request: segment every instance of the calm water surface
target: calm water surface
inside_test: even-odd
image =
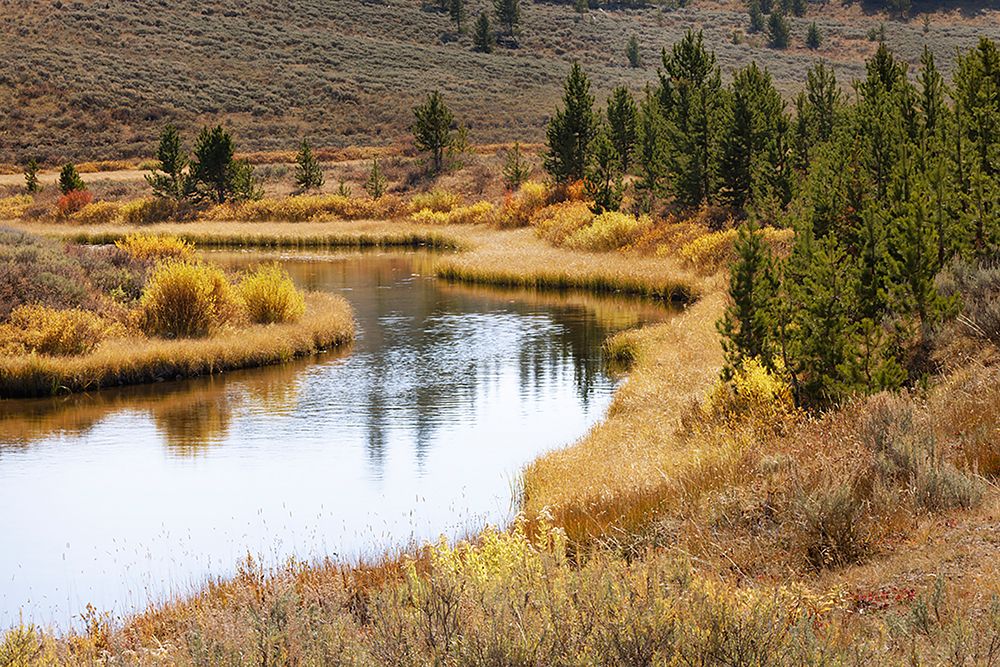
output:
[[[600,342],[617,330],[669,316],[661,307],[626,299],[600,298],[575,293],[543,294],[452,285],[427,276],[428,256],[418,253],[357,253],[280,257],[301,287],[343,294],[356,311],[358,338],[353,348],[278,367],[44,401],[0,401],[0,629],[23,619],[64,628],[73,625],[88,602],[117,615],[197,588],[212,576],[226,576],[248,552],[273,565],[287,559],[355,558],[445,534],[451,536],[511,517],[519,470],[541,452],[575,441],[603,415],[615,386],[601,359]],[[236,267],[260,260],[259,254],[211,254],[214,261]]]

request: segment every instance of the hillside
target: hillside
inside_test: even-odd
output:
[[[655,79],[659,52],[689,28],[703,28],[726,73],[753,58],[766,65],[786,93],[818,56],[833,61],[844,84],[857,77],[874,46],[871,33],[885,21],[887,41],[901,59],[915,63],[925,42],[947,64],[957,48],[971,46],[980,34],[1000,38],[998,3],[954,3],[934,12],[926,26],[918,7],[905,23],[859,6],[812,5],[805,19],[793,19],[792,48],[784,52],[768,49],[759,35],[735,37],[747,29],[748,18],[740,0],[698,1],[686,8],[595,9],[580,17],[569,4],[524,2],[520,48],[500,48],[491,54],[473,53],[470,36],[456,34],[446,14],[423,8],[418,0],[299,0],[263,1],[1,0],[0,23],[0,162],[17,162],[33,154],[47,162],[149,156],[156,133],[168,120],[187,127],[222,120],[234,127],[242,148],[256,150],[288,149],[304,135],[323,146],[390,144],[405,138],[412,104],[430,89],[441,89],[476,142],[541,139],[546,117],[554,107],[569,62],[578,58],[592,75],[599,96],[621,82],[637,89]],[[642,68],[628,68],[624,46],[633,33],[639,39],[644,63]],[[818,52],[804,48],[804,36],[810,21],[816,21],[825,38]],[[470,18],[486,7],[486,0],[470,0]]]

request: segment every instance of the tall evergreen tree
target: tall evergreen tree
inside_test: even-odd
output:
[[[505,186],[508,191],[514,191],[528,179],[531,169],[531,165],[524,159],[519,141],[515,142],[514,146],[507,152],[502,173]]]
[[[190,168],[190,176],[192,189],[197,196],[210,199],[219,204],[226,202],[233,191],[232,170],[235,149],[232,137],[220,124],[214,127],[204,127],[197,138]]]
[[[161,133],[157,154],[158,167],[144,177],[156,196],[175,199],[179,199],[185,196],[187,189],[184,171],[187,166],[187,157],[183,149],[179,133],[176,127],[168,124]]]
[[[39,165],[36,159],[33,156],[26,164],[24,168],[24,175],[26,191],[30,194],[34,194],[40,191],[41,187],[38,180]]]
[[[297,164],[296,168],[295,179],[296,183],[300,190],[304,191],[321,188],[324,183],[324,178],[321,165],[314,155],[308,141],[304,139],[301,144],[296,159]]]
[[[786,49],[789,45],[791,28],[783,12],[779,11],[775,11],[770,14],[768,21],[768,42],[771,47],[777,49]]]
[[[623,193],[621,160],[610,137],[609,129],[606,124],[601,124],[592,143],[592,153],[585,172],[584,184],[586,193],[594,201],[593,212],[599,214],[609,211],[617,211],[621,204]]]
[[[449,14],[453,22],[455,22],[457,31],[461,33],[463,29],[462,24],[466,17],[466,5],[465,0],[449,0]]]
[[[494,44],[494,37],[488,16],[485,12],[481,12],[477,20],[473,38],[475,50],[484,53],[492,53]]]
[[[75,165],[71,163],[67,163],[62,168],[59,179],[59,188],[63,195],[69,194],[70,192],[77,191],[86,190],[86,185],[80,177]]]
[[[771,318],[777,292],[773,258],[760,230],[750,221],[740,226],[735,247],[736,259],[730,268],[729,289],[729,303],[722,318],[716,326],[721,336],[726,361],[722,376],[728,379],[748,360],[757,358],[766,368],[774,369],[774,351],[770,333],[772,325]]]
[[[764,12],[762,10],[760,0],[750,0],[748,10],[750,23],[749,28],[749,33],[758,33],[764,30],[765,24]]]
[[[434,91],[428,95],[424,103],[414,108],[415,122],[412,129],[417,149],[431,153],[433,173],[438,173],[443,169],[445,151],[452,145],[454,138],[453,134],[454,116],[446,105],[440,92]]]
[[[564,85],[563,108],[559,109],[549,123],[547,130],[548,151],[544,159],[544,166],[557,182],[570,182],[583,178],[588,161],[589,147],[598,126],[593,109],[594,99],[590,92],[590,82],[578,63],[574,63]]]
[[[384,195],[387,189],[387,180],[382,173],[377,158],[373,158],[372,165],[365,186],[365,190],[372,200],[378,200]]]
[[[658,94],[669,129],[670,159],[669,182],[672,193],[681,205],[696,206],[711,199],[715,191],[714,181],[718,158],[717,144],[722,100],[721,76],[714,52],[710,52],[704,47],[702,32],[688,31],[683,39],[674,45],[669,55],[664,49],[662,59],[663,63]]]
[[[612,143],[619,156],[622,171],[627,174],[632,165],[632,159],[637,139],[637,123],[638,109],[632,96],[625,86],[620,86],[615,88],[607,103],[607,116],[609,135]]]
[[[814,50],[818,49],[821,45],[822,38],[818,26],[814,20],[809,26],[806,38],[806,46],[811,49]]]
[[[627,43],[626,52],[626,56],[630,67],[635,68],[641,67],[642,61],[639,41],[635,35],[631,35]]]
[[[520,0],[493,0],[495,15],[499,26],[506,34],[511,36],[515,34],[518,28],[521,17],[521,9]]]
[[[658,100],[651,90],[647,89],[645,97],[641,103],[637,126],[638,142],[636,156],[639,178],[635,185],[642,207],[648,211],[652,209],[654,203],[664,192],[666,187],[665,180],[669,165],[669,150],[667,125]]]
[[[735,74],[722,135],[722,154],[720,168],[720,197],[739,210],[744,210],[749,206],[777,196],[782,206],[787,202],[790,185],[781,179],[785,162],[784,145],[788,122],[781,97],[774,87],[768,72],[752,63]]]

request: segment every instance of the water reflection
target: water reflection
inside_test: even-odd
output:
[[[0,589],[0,626],[14,622],[22,608],[30,619],[63,625],[88,602],[122,612],[156,598],[197,585],[208,574],[225,575],[246,550],[277,560],[291,554],[304,558],[345,557],[505,519],[510,509],[512,478],[536,454],[579,438],[603,414],[615,385],[602,366],[600,344],[613,331],[667,315],[660,307],[625,299],[599,298],[577,293],[543,294],[522,290],[497,290],[442,283],[430,277],[427,255],[354,253],[327,257],[287,256],[282,260],[300,286],[343,294],[356,310],[358,339],[349,353],[321,355],[282,366],[58,399],[0,403],[0,505],[19,509],[0,513],[0,534],[16,536],[0,553]],[[212,253],[212,260],[235,267],[261,260],[257,254]]]

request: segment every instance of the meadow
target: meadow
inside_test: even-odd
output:
[[[0,163],[19,164],[32,156],[49,165],[68,160],[145,160],[152,154],[159,129],[170,120],[185,129],[222,119],[255,151],[290,150],[304,136],[320,147],[401,146],[413,121],[408,109],[432,89],[441,89],[476,142],[542,140],[544,123],[561,90],[561,82],[571,62],[578,59],[592,73],[601,98],[621,83],[639,91],[647,82],[655,83],[660,51],[690,28],[701,28],[718,51],[725,77],[752,58],[768,68],[783,91],[792,92],[817,57],[835,64],[844,83],[864,77],[863,60],[876,49],[870,34],[886,23],[886,39],[903,60],[915,65],[925,44],[946,64],[957,49],[970,47],[980,35],[999,37],[995,3],[917,3],[906,22],[866,10],[862,4],[810,3],[807,17],[792,19],[793,47],[784,52],[768,48],[761,36],[748,34],[748,18],[743,2],[652,3],[634,9],[608,3],[579,16],[570,2],[525,2],[518,48],[499,48],[489,55],[472,52],[471,23],[488,2],[469,2],[467,34],[458,35],[447,14],[414,2],[388,3],[342,0],[333,8],[320,0],[274,3],[252,0],[240,4],[176,2],[159,7],[155,15],[127,0],[45,2],[18,0],[0,18],[0,57],[6,65],[0,96]],[[824,33],[824,45],[814,52],[803,45],[807,27],[814,19]],[[628,68],[624,47],[633,34],[640,42],[643,67]],[[923,15],[931,16],[925,33]]]

